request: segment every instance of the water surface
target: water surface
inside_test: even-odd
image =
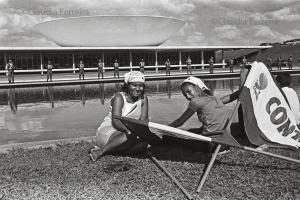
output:
[[[94,136],[96,130],[103,119],[107,115],[110,99],[115,92],[120,91],[121,84],[117,83],[104,84],[82,85],[48,87],[28,88],[8,89],[0,91],[0,145],[11,143],[27,142],[48,140],[74,138],[88,136]],[[189,103],[183,96],[180,91],[180,84],[183,80],[165,80],[163,81],[150,81],[146,83],[146,87],[150,108],[149,113],[150,121],[167,124],[181,115]],[[216,96],[221,97],[232,92],[237,90],[239,85],[239,79],[228,79],[224,80],[204,81],[210,89],[211,88]],[[300,93],[300,81],[299,76],[293,76],[292,86],[296,89],[298,96]],[[184,127],[200,127],[195,114]],[[226,106],[230,112],[235,104],[230,104]]]

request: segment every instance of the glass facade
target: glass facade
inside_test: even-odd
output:
[[[130,55],[129,51],[125,52],[105,52],[104,55],[104,59],[105,67],[113,67],[113,64],[115,60],[117,60],[121,69],[122,67],[126,66],[130,66]]]
[[[0,55],[0,70],[5,70],[5,56],[4,55]]]
[[[179,52],[158,52],[157,58],[158,62],[158,65],[165,65],[166,60],[169,59],[171,63],[171,65],[179,65]]]
[[[215,58],[215,52],[213,51],[204,51],[204,63],[207,63],[205,64],[209,63],[209,59],[212,57],[210,56],[214,57],[214,61],[216,61]]]
[[[41,64],[40,55],[39,53],[23,53],[20,52],[16,53],[10,53],[6,55],[7,60],[6,63],[10,59],[14,62],[16,71],[17,70],[27,70],[40,69]],[[4,67],[5,69],[5,64]],[[2,55],[1,57],[3,57]]]
[[[102,59],[102,54],[101,52],[97,52],[91,51],[93,52],[74,52],[74,54],[75,66],[78,67],[80,60],[82,60],[85,66],[85,68],[90,68],[97,67],[98,60],[101,59]]]
[[[145,65],[146,66],[155,66],[155,52],[132,52],[132,65],[135,66],[139,66],[139,63],[141,59],[144,59]]]
[[[118,60],[120,67],[130,67],[130,51],[131,53],[132,66],[139,66],[139,61],[143,58],[145,62],[145,66],[155,66],[156,60],[156,50],[95,50],[55,51],[51,50],[27,51],[10,51],[6,52],[4,51],[0,52],[0,70],[5,70],[5,64],[10,58],[14,61],[17,70],[32,70],[34,69],[39,70],[41,67],[41,61],[45,69],[45,66],[50,59],[55,69],[73,69],[73,55],[74,57],[75,66],[78,67],[79,61],[83,60],[86,68],[96,68],[99,59],[103,60],[105,64],[105,67],[112,67],[114,60]],[[171,62],[171,65],[179,65],[180,58],[179,54],[180,50],[166,50],[162,51],[157,51],[157,65],[165,65],[166,60],[169,58]],[[195,50],[191,51],[185,50],[181,50],[181,64],[185,66],[188,55],[190,56],[193,64],[201,64],[201,50]],[[215,57],[215,50],[203,50],[204,63],[207,64],[211,56]]]
[[[201,51],[197,51],[195,52],[181,52],[181,57],[182,65],[186,65],[186,61],[189,56],[190,56],[191,60],[192,60],[192,64],[201,64]]]
[[[50,53],[42,53],[43,61],[44,68],[46,68],[46,66],[48,62],[48,60],[52,60],[51,61],[54,67],[54,69],[61,69],[68,68],[72,68],[73,63],[72,52],[63,52],[57,53],[59,52],[52,53],[48,52]]]

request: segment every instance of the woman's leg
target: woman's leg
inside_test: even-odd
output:
[[[95,160],[99,159],[102,156],[108,153],[112,153],[123,152],[129,149],[130,149],[130,147],[134,145],[135,141],[134,138],[128,137],[127,138],[126,134],[118,131],[113,134],[112,134],[107,143],[98,149],[92,150],[91,156],[94,157],[91,159]]]

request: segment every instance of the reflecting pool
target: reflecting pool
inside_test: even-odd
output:
[[[122,83],[110,83],[108,84],[80,85],[30,88],[21,88],[0,90],[0,145],[12,143],[39,141],[82,137],[89,136],[94,136],[96,130],[101,122],[108,112],[108,107],[110,99],[115,92],[120,91]],[[165,80],[163,81],[148,81],[146,84],[146,90],[149,100],[149,113],[150,121],[167,124],[178,117],[187,107],[188,102],[181,93],[180,88],[180,84],[183,80]],[[221,97],[232,92],[237,90],[239,86],[239,79],[227,79],[223,80],[209,80],[204,82],[211,88],[216,96]],[[190,121],[184,125],[187,127],[200,127],[195,114]],[[293,85],[299,96],[300,90],[299,76],[293,76]],[[233,109],[234,103],[226,105],[229,112]]]

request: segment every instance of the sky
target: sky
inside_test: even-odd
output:
[[[33,46],[40,47],[59,46],[34,30],[33,27],[37,24],[41,22],[62,18],[99,15],[143,15],[162,16],[178,18],[185,21],[185,25],[168,40],[161,45],[172,46],[185,45],[189,46],[200,45],[258,45],[264,42],[278,42],[293,39],[300,38],[300,0],[0,0],[0,46],[10,47],[11,46],[18,47]]]

